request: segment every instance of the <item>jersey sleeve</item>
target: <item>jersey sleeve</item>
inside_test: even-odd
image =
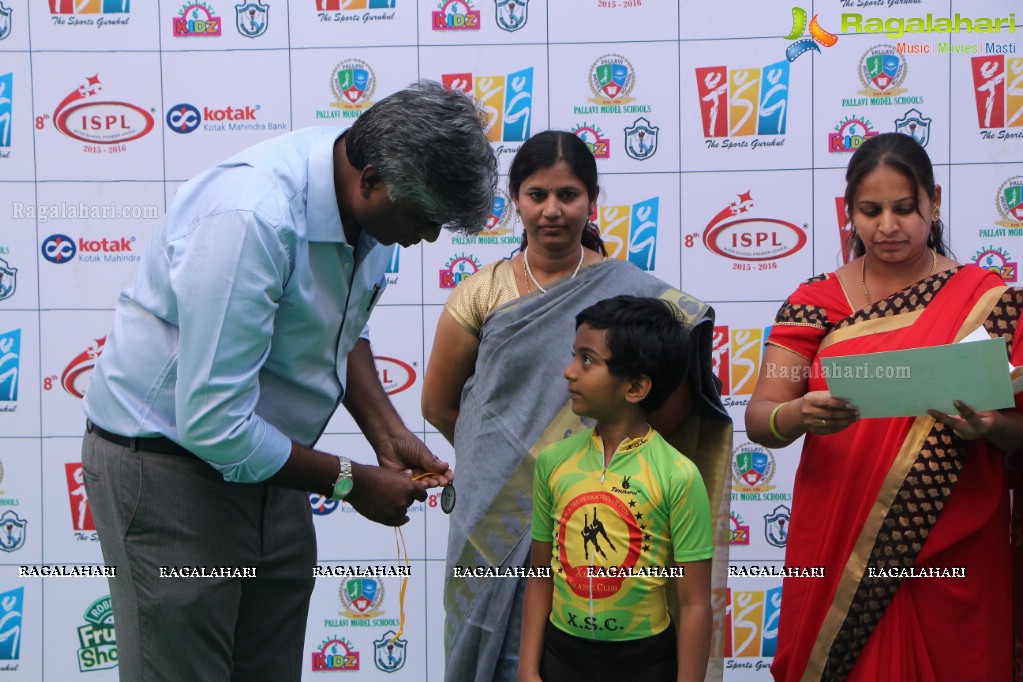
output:
[[[553,494],[549,484],[552,466],[554,459],[550,454],[549,449],[541,452],[538,457],[534,475],[533,490],[533,512],[531,534],[532,539],[541,542],[553,542],[554,537]]]
[[[712,528],[709,501],[705,486],[697,468],[691,461],[684,459],[678,462],[678,467],[671,477],[667,492],[669,503],[669,521],[675,562],[696,561],[713,558],[713,548]]]

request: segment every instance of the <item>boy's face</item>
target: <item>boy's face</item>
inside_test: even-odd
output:
[[[573,358],[562,374],[567,381],[572,411],[577,415],[590,417],[602,421],[608,421],[619,414],[627,404],[626,395],[630,381],[612,374],[608,368],[607,363],[611,355],[606,343],[606,331],[594,329],[584,323],[578,328],[573,349]]]

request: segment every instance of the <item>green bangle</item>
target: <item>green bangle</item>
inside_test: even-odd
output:
[[[786,401],[776,405],[776,407],[771,412],[769,420],[769,429],[773,436],[779,440],[788,442],[795,439],[785,437],[777,430],[776,423],[776,417],[781,408],[790,401]]]

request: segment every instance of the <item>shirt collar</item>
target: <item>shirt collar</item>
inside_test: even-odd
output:
[[[341,222],[334,182],[334,144],[345,132],[339,131],[333,135],[324,135],[315,142],[309,156],[308,165],[308,189],[306,211],[306,233],[311,241],[347,243]]]

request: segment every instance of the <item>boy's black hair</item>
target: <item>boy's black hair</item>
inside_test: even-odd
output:
[[[584,323],[593,329],[605,331],[607,345],[611,355],[607,362],[608,370],[616,376],[632,379],[644,375],[651,379],[650,393],[638,404],[647,414],[660,408],[685,378],[688,370],[690,345],[690,330],[668,302],[658,299],[622,295],[600,301],[580,312],[576,317],[576,330]]]

